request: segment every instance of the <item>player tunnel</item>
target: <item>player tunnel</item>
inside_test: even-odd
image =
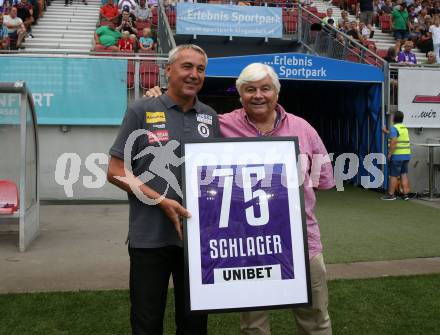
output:
[[[289,112],[306,119],[319,133],[329,153],[333,153],[333,162],[335,166],[337,181],[346,181],[372,188],[381,188],[386,185],[382,181],[384,162],[377,160],[377,153],[383,153],[385,148],[384,138],[381,130],[384,116],[383,105],[383,74],[381,70],[372,66],[301,54],[290,53],[286,54],[274,54],[217,58],[209,59],[205,84],[200,96],[203,101],[211,105],[220,113],[225,113],[237,108],[241,107],[235,87],[235,80],[243,68],[250,63],[261,62],[272,66],[279,76],[281,84],[279,103]]]

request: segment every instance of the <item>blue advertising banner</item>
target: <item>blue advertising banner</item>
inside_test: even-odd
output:
[[[38,124],[91,125],[120,125],[127,105],[127,60],[111,59],[76,58],[60,58],[14,57],[0,57],[0,63],[2,70],[0,74],[0,81],[7,82],[24,81],[32,93],[37,113]]]
[[[295,53],[283,53],[281,54],[271,54],[210,58],[208,64],[206,72],[206,76],[211,77],[224,77],[237,78],[244,67],[252,63],[258,62],[272,66],[280,79],[299,80],[341,81],[368,82],[384,82],[384,74],[379,68],[369,65],[361,64],[305,54]]]
[[[203,35],[226,36],[256,37],[282,38],[282,9],[274,7],[246,6],[191,3],[177,3],[176,28],[176,34]]]

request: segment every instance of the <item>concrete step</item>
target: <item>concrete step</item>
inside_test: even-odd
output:
[[[36,53],[58,54],[65,53],[75,53],[88,54],[91,48],[82,50],[79,50],[75,48],[60,48],[54,49],[44,48],[40,48],[28,47],[24,50],[23,54],[31,52]],[[19,55],[21,54],[16,54]]]
[[[64,30],[79,31],[95,31],[96,29],[96,24],[85,24],[77,25],[73,26],[60,23],[56,24],[48,24],[43,27],[36,27],[32,29],[33,31],[38,32],[36,31],[51,32],[56,32]]]
[[[87,36],[88,37],[78,38],[73,38],[69,37],[63,38],[46,38],[36,37],[32,39],[27,38],[26,41],[28,43],[49,43],[47,44],[54,43],[66,43],[79,44],[83,44],[87,43],[91,41],[91,37]]]
[[[71,37],[73,38],[77,37],[80,38],[93,36],[93,33],[89,31],[78,31],[66,30],[54,32],[42,32],[33,30],[32,32],[35,38],[67,38]]]
[[[92,46],[92,42],[86,43],[67,43],[55,42],[51,43],[45,42],[46,43],[41,43],[37,41],[33,41],[35,40],[33,39],[29,40],[26,40],[24,45],[28,48],[35,47],[33,48],[51,49],[55,49],[64,48],[80,50],[90,50]]]
[[[45,18],[40,19],[39,25],[44,25],[48,23],[56,23],[60,22],[67,23],[95,23],[96,25],[97,19],[99,17],[94,18],[94,17],[89,18],[87,17],[65,17],[67,18],[61,17],[52,17],[48,18],[44,17]]]
[[[88,6],[82,5],[74,5],[64,6],[64,1],[63,3],[53,4],[52,5],[47,7],[49,9],[47,10],[56,11],[90,11],[95,10],[101,6],[99,5],[86,5]]]
[[[66,12],[61,12],[61,11],[46,13],[43,18],[64,17],[99,17],[99,13],[94,10],[95,11],[85,12]]]

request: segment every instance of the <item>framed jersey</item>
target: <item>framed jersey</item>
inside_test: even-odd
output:
[[[271,309],[311,304],[311,297],[308,252],[302,187],[297,157],[299,152],[297,138],[279,138],[262,137],[258,138],[215,139],[208,142],[187,142],[183,144],[185,161],[182,167],[184,204],[193,216],[184,222],[187,305],[189,311],[195,313],[227,312],[241,310]]]

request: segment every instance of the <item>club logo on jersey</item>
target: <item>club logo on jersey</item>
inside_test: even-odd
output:
[[[198,114],[197,117],[197,122],[206,123],[204,124],[212,125],[212,117],[211,115],[203,114]]]
[[[209,127],[207,125],[203,123],[199,123],[198,126],[198,131],[201,136],[206,138],[209,136],[210,130],[209,132]]]
[[[146,123],[148,124],[161,123],[165,123],[166,121],[165,113],[163,112],[146,112]]]
[[[148,133],[148,140],[149,144],[153,144],[161,142],[165,142],[169,141],[169,135],[168,130],[156,130],[158,131],[153,131]]]

